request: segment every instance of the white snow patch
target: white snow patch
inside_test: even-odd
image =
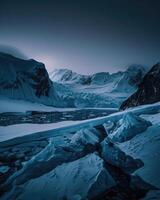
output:
[[[6,97],[0,96],[0,113],[7,112],[18,112],[35,111],[42,111],[46,112],[57,111],[70,111],[77,110],[74,108],[58,108],[50,106],[47,106],[43,104],[35,103],[27,101],[21,100],[16,100],[10,99]]]
[[[62,127],[65,127],[69,125],[77,124],[80,122],[78,121],[64,121],[60,122],[47,124],[21,124],[5,126],[5,127],[0,126],[0,142],[14,138],[19,137],[26,135],[29,135],[33,133],[46,131]]]

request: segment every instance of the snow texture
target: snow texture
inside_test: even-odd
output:
[[[141,159],[144,163],[144,167],[138,169],[135,173],[141,177],[147,182],[148,182],[154,185],[159,188],[160,188],[160,178],[156,175],[159,173],[160,153],[160,147],[159,149],[160,143],[160,124],[159,126],[160,120],[160,113],[156,114],[148,115],[141,115],[146,119],[151,121],[152,125],[147,130],[142,133],[135,136],[135,137],[128,141],[119,144],[120,149],[133,157]]]
[[[19,187],[18,185],[14,188],[13,193],[8,194],[6,198],[12,197],[14,199],[17,195],[19,200],[28,200],[31,196],[35,199],[42,200],[47,198],[48,199],[63,200],[64,198],[69,199],[74,199],[77,195],[81,199],[86,199],[87,197],[91,198],[110,188],[115,185],[115,182],[107,170],[103,166],[103,161],[95,152],[86,156],[78,160],[69,163],[65,163],[57,167],[53,170],[37,178],[32,179]]]
[[[136,135],[145,131],[148,127],[152,125],[151,122],[147,121],[144,119],[138,116],[137,116],[131,112],[123,116],[123,117],[118,123],[117,127],[113,130],[109,136],[112,140],[112,141],[117,142],[123,142],[129,140],[135,136]]]

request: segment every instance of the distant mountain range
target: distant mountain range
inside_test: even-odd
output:
[[[0,53],[0,95],[8,97],[12,99],[18,99],[30,101],[58,107],[108,107],[119,107],[122,103],[121,109],[124,109],[128,107],[155,102],[160,100],[160,64],[155,65],[145,76],[146,71],[142,65],[131,65],[126,70],[111,74],[107,72],[102,72],[91,75],[84,75],[78,74],[67,69],[54,70],[52,73],[48,74],[44,64],[31,59],[27,60],[20,59],[5,53]]]
[[[110,85],[110,91],[115,91],[130,92],[136,88],[142,79],[145,73],[145,70],[143,66],[139,65],[132,65],[128,67],[126,71],[120,71],[116,73],[111,74],[108,72],[101,72],[91,75],[82,75],[72,71],[73,70],[65,69],[57,69],[50,73],[50,77],[52,81],[57,82],[64,84],[71,84],[90,85]]]
[[[145,73],[144,67],[140,65],[130,65],[126,71],[120,71],[116,73],[111,74],[107,72],[102,72],[91,75],[84,75],[78,74],[70,70],[66,69],[58,69],[53,71],[49,75],[52,81],[57,83],[57,86],[61,85],[61,89],[57,91],[60,91],[62,88],[62,86],[66,88],[67,92],[65,91],[59,95],[64,96],[72,97],[73,101],[75,107],[119,107],[122,102],[130,95],[135,92]]]

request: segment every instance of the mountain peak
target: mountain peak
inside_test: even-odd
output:
[[[37,61],[33,59],[27,60],[20,59],[6,53],[0,52],[0,67],[1,71],[0,76],[0,95],[4,95],[10,98],[15,99],[20,99],[43,103],[47,105],[53,105],[54,100],[53,99],[55,98],[52,86],[52,82],[49,78],[47,71],[44,64]]]
[[[140,65],[137,65],[133,64],[128,67],[126,71],[122,72],[123,71],[120,71],[116,73],[111,74],[108,72],[100,72],[90,75],[84,75],[76,73],[69,69],[57,69],[53,71],[50,75],[51,80],[55,82],[59,82],[65,84],[65,83],[69,84],[96,85],[104,85],[108,84],[112,82],[116,82],[115,83],[113,86],[112,90],[125,90],[129,91],[130,89],[131,88],[127,86],[135,87],[139,84],[142,79],[144,75],[145,71],[144,67]]]

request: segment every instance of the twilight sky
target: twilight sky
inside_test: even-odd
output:
[[[102,71],[107,71],[112,72],[123,69],[128,65],[134,63],[146,65],[152,65],[160,60],[160,0],[82,0],[13,0],[0,0],[0,50],[10,51],[21,57],[33,58],[46,64],[47,69],[50,71],[56,68],[69,68],[80,73],[87,74]]]

